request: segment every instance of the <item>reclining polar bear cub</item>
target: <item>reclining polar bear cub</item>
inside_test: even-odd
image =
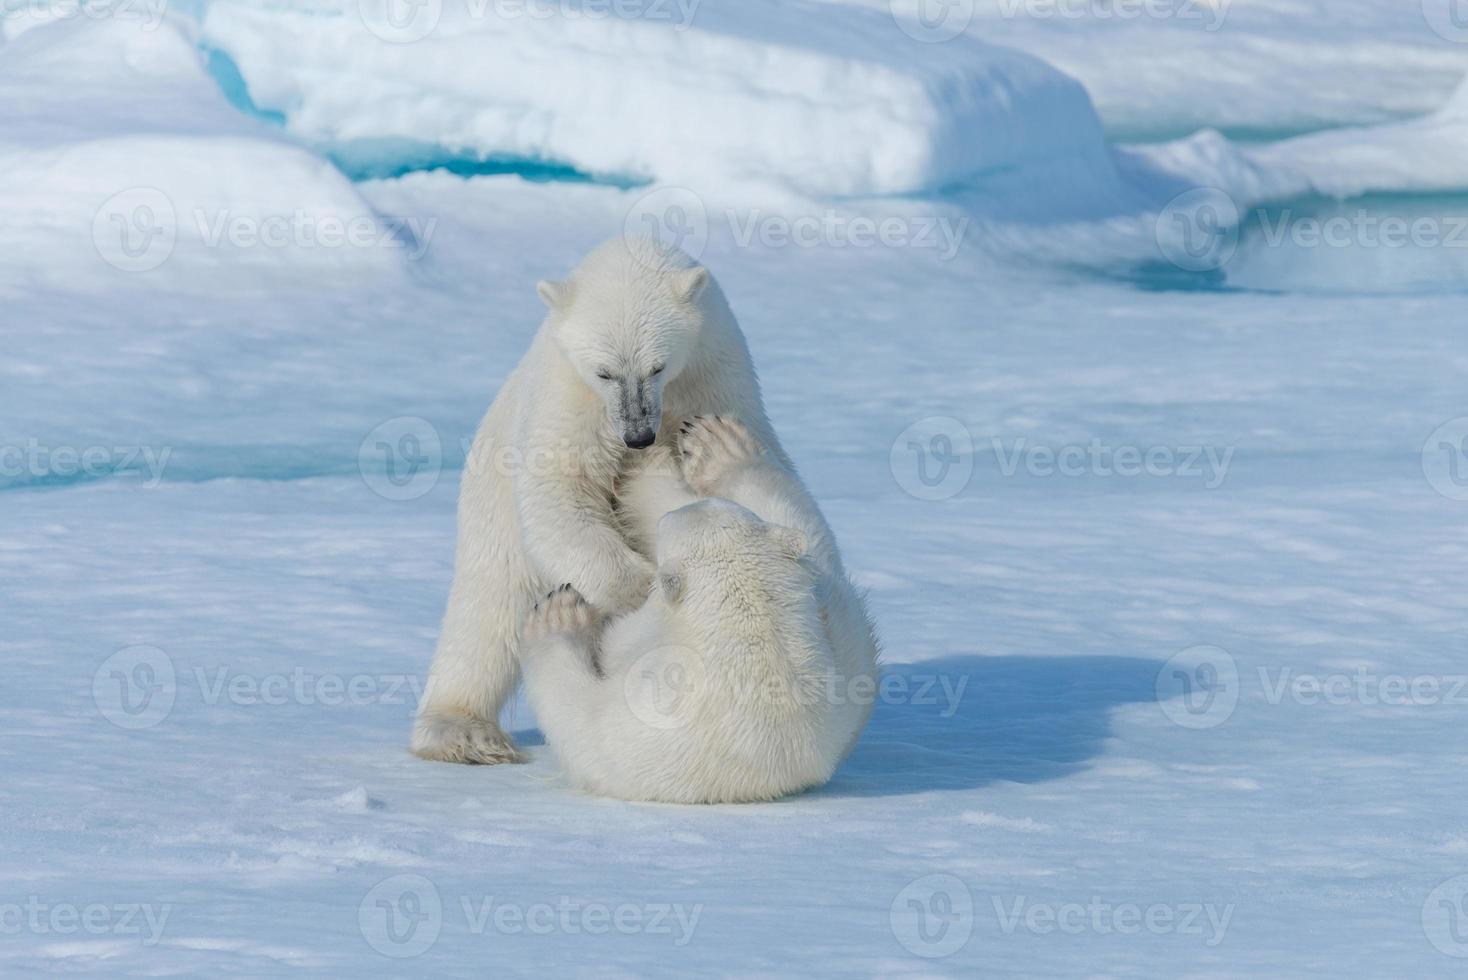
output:
[[[743,426],[731,420],[697,418],[684,425],[680,459],[652,456],[623,487],[624,518],[633,539],[652,537],[657,570],[652,593],[640,610],[606,620],[569,585],[552,592],[527,616],[520,653],[529,699],[552,748],[572,781],[590,791],[625,798],[687,803],[767,800],[822,784],[853,746],[870,712],[876,681],[876,642],[859,596],[846,577],[824,522],[800,482],[767,454]]]

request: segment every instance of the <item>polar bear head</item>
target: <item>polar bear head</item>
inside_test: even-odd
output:
[[[663,389],[688,365],[697,346],[705,317],[699,301],[709,280],[708,272],[683,252],[646,238],[616,238],[593,250],[564,282],[541,281],[536,288],[551,312],[548,323],[556,345],[584,384],[603,402],[612,431],[630,448],[641,449],[654,443],[661,423]]]
[[[740,596],[757,602],[791,600],[808,597],[812,576],[801,560],[807,552],[807,538],[803,531],[767,522],[742,506],[720,498],[706,498],[664,514],[658,525],[656,551],[659,590],[669,602],[710,599],[722,606],[727,596]]]

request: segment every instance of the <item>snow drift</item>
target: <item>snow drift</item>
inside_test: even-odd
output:
[[[244,117],[229,105],[205,71],[198,50],[173,27],[112,17],[26,25],[18,32],[12,22],[0,62],[0,171],[7,177],[0,185],[0,245],[8,259],[43,279],[79,284],[90,275],[115,284],[119,274],[179,272],[188,280],[236,265],[318,277],[326,269],[368,269],[377,274],[399,265],[408,252],[401,229],[382,221],[337,169],[267,126]]]
[[[903,33],[889,14],[858,8],[772,0],[698,4],[684,17],[675,4],[649,5],[637,16],[532,16],[524,6],[474,0],[435,0],[419,9],[427,19],[401,27],[358,0],[301,0],[285,6],[260,0],[217,0],[206,9],[202,40],[234,60],[256,105],[285,115],[288,131],[313,144],[339,149],[362,144],[436,146],[458,155],[559,161],[586,171],[689,184],[703,193],[769,183],[811,195],[883,195],[935,190],[984,172],[1071,154],[1103,156],[1100,124],[1082,86],[1034,57],[967,38],[927,45]]]

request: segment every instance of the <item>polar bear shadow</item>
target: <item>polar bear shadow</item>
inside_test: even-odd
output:
[[[883,796],[979,787],[998,781],[1030,783],[1062,778],[1079,771],[1100,755],[1112,732],[1111,710],[1122,705],[1155,701],[1159,661],[1119,656],[995,657],[966,655],[883,666],[885,694],[878,697],[868,726],[856,748],[829,784],[811,794],[823,796]]]

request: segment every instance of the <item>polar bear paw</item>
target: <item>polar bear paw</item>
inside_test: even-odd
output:
[[[416,721],[411,747],[414,754],[427,760],[453,763],[486,765],[525,762],[524,758],[507,735],[494,722],[472,715],[466,711],[430,710],[420,715]]]
[[[536,604],[526,619],[523,632],[526,640],[536,640],[559,634],[591,634],[597,624],[597,615],[594,609],[572,585],[565,584],[548,594]]]
[[[697,492],[706,496],[714,495],[719,483],[736,469],[764,458],[765,449],[745,426],[735,419],[723,416],[696,416],[683,423],[678,439],[684,479]]]

